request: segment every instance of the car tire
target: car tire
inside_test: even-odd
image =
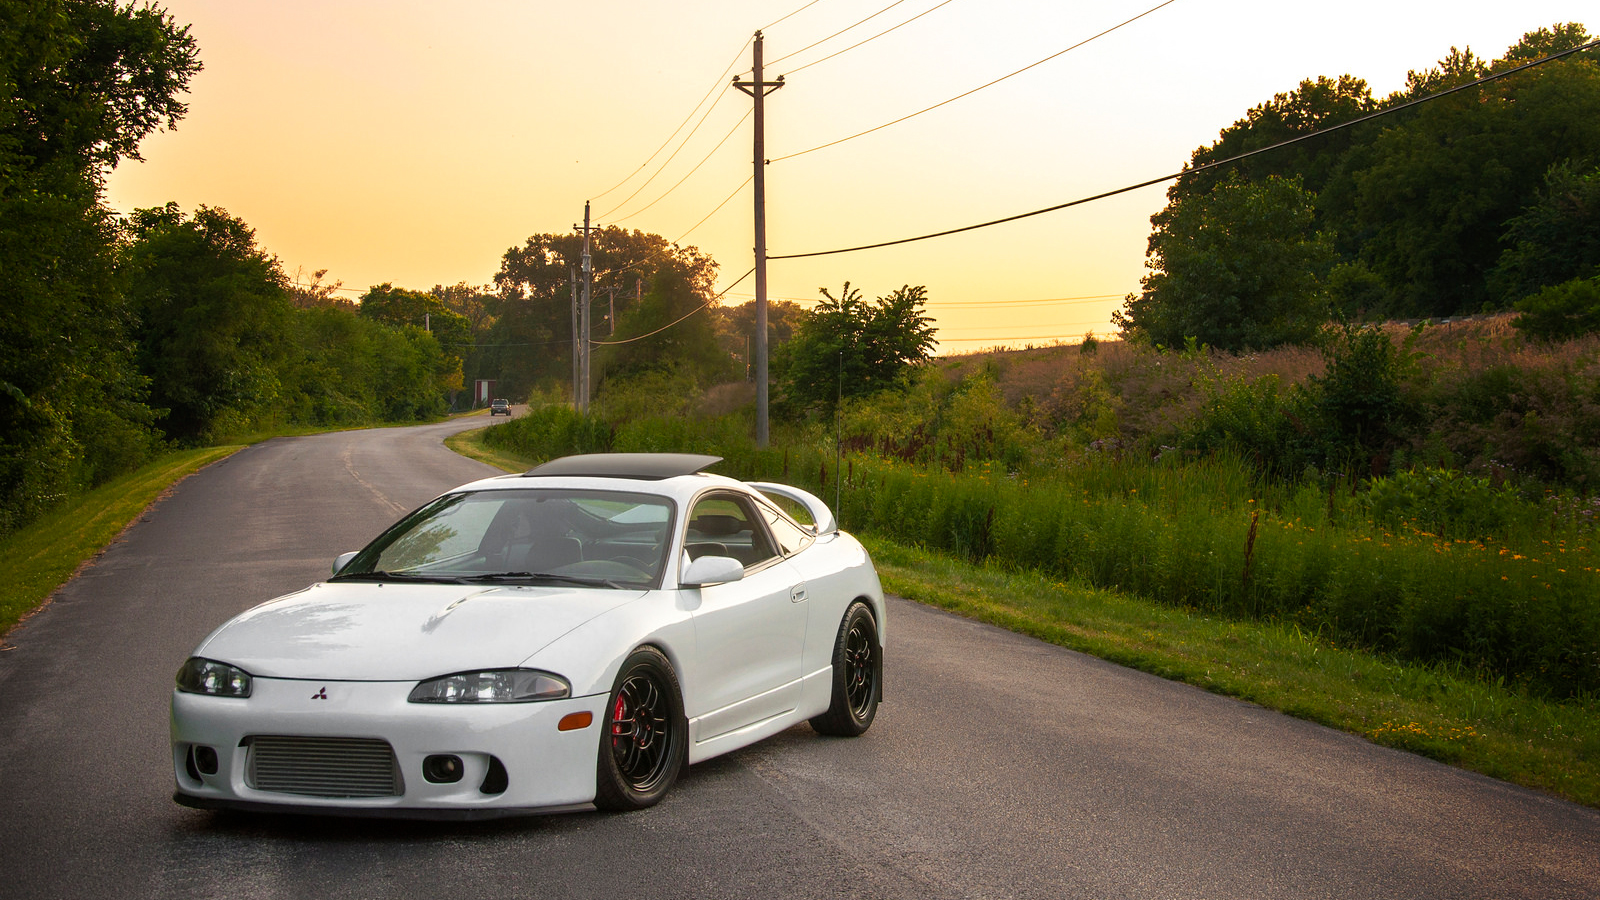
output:
[[[670,663],[656,648],[644,647],[632,652],[620,668],[602,718],[603,725],[598,751],[595,806],[606,811],[632,811],[652,806],[665,795],[682,771],[687,757],[687,723],[683,710],[680,686]]]
[[[853,737],[864,733],[872,723],[882,696],[882,651],[874,618],[870,609],[865,603],[855,602],[847,611],[842,620],[832,656],[832,703],[825,713],[810,719],[810,726],[820,734]]]

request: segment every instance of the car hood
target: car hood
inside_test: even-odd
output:
[[[321,583],[252,608],[224,624],[201,644],[195,655],[235,665],[258,677],[330,680],[417,680],[466,670],[516,667],[549,643],[596,616],[643,596],[641,591],[511,586],[369,583]]]

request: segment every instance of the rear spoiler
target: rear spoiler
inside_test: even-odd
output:
[[[779,496],[797,503],[806,509],[813,520],[815,533],[819,536],[838,531],[838,524],[832,512],[822,500],[806,491],[785,484],[758,482],[748,482],[749,486],[764,493]]]

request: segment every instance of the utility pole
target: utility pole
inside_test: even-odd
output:
[[[757,385],[757,410],[756,441],[758,447],[767,447],[769,440],[768,401],[769,403],[766,262],[764,154],[764,97],[784,84],[781,76],[774,82],[764,82],[762,54],[764,37],[758,30],[754,36],[752,80],[746,83],[735,78],[733,85],[753,97],[754,107],[754,213],[756,320],[755,327],[755,369]]]
[[[615,300],[616,292],[616,288],[614,285],[608,288],[609,294],[609,304],[608,319],[610,324],[609,333],[610,337],[615,337],[616,325]]]
[[[586,413],[588,408],[590,393],[591,358],[590,335],[592,269],[590,249],[590,203],[586,200],[583,225],[582,278],[580,309],[579,344],[581,348],[581,391],[579,399],[579,412]]]
[[[580,333],[579,328],[578,283],[576,268],[569,267],[571,296],[572,338],[572,400],[574,409],[579,409],[579,399],[581,372],[581,353],[579,337]]]

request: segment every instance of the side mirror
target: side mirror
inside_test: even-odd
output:
[[[692,587],[743,580],[744,566],[740,561],[731,557],[707,555],[693,560],[685,570],[680,580],[681,586]]]
[[[341,554],[336,558],[332,565],[332,574],[336,575],[357,555],[359,551],[350,551]]]

